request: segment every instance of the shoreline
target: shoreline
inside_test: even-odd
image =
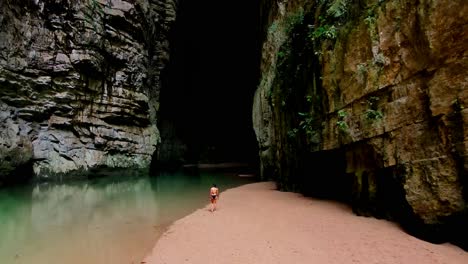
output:
[[[446,243],[438,245],[421,240],[406,233],[395,223],[384,220],[368,217],[356,216],[348,206],[339,202],[322,200],[306,197],[296,193],[276,191],[273,182],[262,182],[245,185],[221,192],[217,211],[210,213],[209,204],[187,216],[172,223],[159,238],[152,250],[141,263],[190,263],[195,264],[218,263],[337,263],[386,263],[390,264],[401,263],[438,263],[457,264],[468,263],[468,253],[456,246]]]

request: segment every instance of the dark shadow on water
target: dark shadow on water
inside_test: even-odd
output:
[[[27,184],[32,181],[33,175],[33,165],[32,161],[17,167],[9,174],[2,177],[0,175],[0,189],[4,188],[5,187],[17,186]]]

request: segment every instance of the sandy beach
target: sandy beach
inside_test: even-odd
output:
[[[303,197],[301,194],[276,191],[273,182],[261,182],[242,186],[221,193],[217,211],[210,213],[208,205],[171,225],[158,241],[152,251],[142,262],[156,264],[177,264],[184,263],[199,264],[293,263],[342,264],[346,263],[413,264],[428,264],[432,263],[463,264],[468,263],[468,253],[451,244],[432,244],[408,235],[395,223],[368,217],[360,217],[353,214],[349,206],[336,202]]]

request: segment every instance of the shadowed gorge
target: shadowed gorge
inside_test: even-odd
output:
[[[427,241],[438,243],[449,242],[468,249],[468,45],[468,6],[465,0],[253,0],[228,1],[200,0],[0,0],[0,187],[30,180],[41,182],[93,178],[103,169],[132,170],[144,173],[191,164],[204,163],[198,167],[226,166],[225,162],[257,164],[260,179],[275,181],[277,189],[348,203],[356,215],[385,218],[399,223],[408,232]]]
[[[162,142],[159,152],[159,158],[162,163],[184,163],[235,161],[257,163],[257,147],[251,119],[253,96],[257,84],[260,51],[258,1],[194,1],[184,0],[179,2],[177,20],[171,32],[170,40],[171,46],[171,60],[164,72],[160,103],[160,113],[158,125],[161,131]]]

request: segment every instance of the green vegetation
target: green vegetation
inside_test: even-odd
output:
[[[331,2],[328,9],[327,10],[327,14],[335,18],[339,18],[344,16],[348,11],[348,0],[333,0],[335,1],[331,1]]]
[[[345,119],[348,115],[348,113],[344,110],[339,110],[338,113],[338,119],[337,123],[336,123],[339,129],[344,132],[347,132],[349,128],[345,120]]]
[[[371,96],[367,101],[369,108],[370,109],[367,109],[365,113],[367,121],[368,120],[379,120],[383,118],[383,113],[379,110],[377,109],[377,105],[379,98],[380,97]]]
[[[286,56],[286,52],[282,50],[279,50],[277,54],[278,58],[284,58]]]
[[[292,139],[296,137],[299,131],[299,129],[295,128],[290,130],[287,133],[288,138]]]
[[[364,19],[364,21],[368,28],[370,35],[372,41],[377,41],[379,40],[379,36],[377,26],[378,9],[384,1],[385,0],[379,0],[379,1],[372,5],[367,9],[367,15]],[[401,17],[396,17],[395,20],[397,24],[401,24]],[[400,26],[398,26],[397,25],[398,31]]]
[[[383,113],[380,111],[379,110],[367,109],[366,112],[366,119],[371,120],[379,120],[383,118]]]
[[[367,13],[369,14],[364,20],[365,24],[369,26],[375,25],[376,21],[375,15],[374,12],[369,13],[369,12]]]
[[[380,5],[376,4],[367,9],[367,15],[365,19],[364,20],[365,24],[369,26],[372,26],[376,24],[376,13],[377,7]]]
[[[286,17],[285,22],[285,30],[286,34],[289,34],[298,24],[302,24],[304,19],[304,13],[303,9],[298,9],[300,10],[295,13],[291,14],[291,15]]]
[[[368,64],[366,63],[360,63],[356,66],[357,70],[356,72],[359,83],[363,84],[366,80],[367,74],[369,69],[368,68]]]
[[[307,134],[311,134],[313,131],[314,118],[312,117],[311,113],[301,112],[298,113],[298,114],[301,118],[302,119],[299,124],[299,128],[305,132]]]
[[[336,39],[337,35],[337,28],[333,25],[326,25],[328,24],[320,26],[317,28],[315,30],[313,26],[308,27],[312,30],[309,32],[309,36],[311,40],[319,41],[324,39],[328,39],[332,40]]]
[[[319,16],[318,22],[314,25],[309,25],[310,32],[309,33],[309,38],[317,44],[324,40],[336,40],[340,27],[347,17],[350,7],[350,0],[321,0],[320,5],[322,6],[321,10],[327,10],[323,14]]]

